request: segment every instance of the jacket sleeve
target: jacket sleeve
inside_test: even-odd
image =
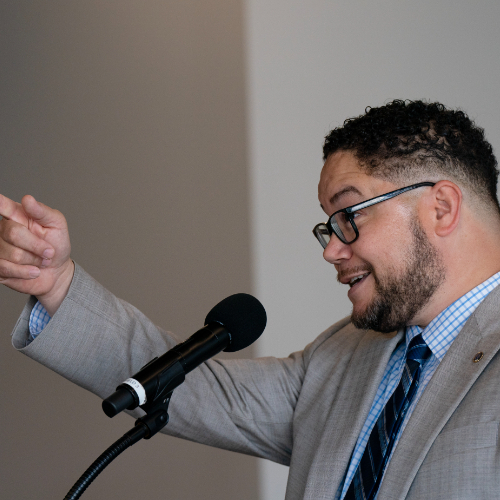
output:
[[[304,351],[283,359],[267,358],[252,360],[210,360],[188,374],[184,383],[174,391],[169,410],[170,422],[164,429],[165,433],[213,446],[269,459],[282,464],[289,464],[292,446],[292,427],[294,410],[306,371]],[[30,299],[16,325],[13,334],[13,345],[22,352],[70,380],[103,398],[109,396],[121,382],[136,372],[152,358],[163,353],[180,341],[175,336],[158,328],[133,306],[117,298],[94,280],[81,267],[76,266],[74,278],[67,296],[45,329],[34,341],[27,345],[29,316],[36,299]],[[136,417],[144,413],[139,409],[131,413]]]

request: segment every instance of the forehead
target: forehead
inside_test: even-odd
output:
[[[338,209],[347,206],[346,200],[354,200],[353,204],[381,194],[384,190],[389,191],[393,184],[387,181],[368,175],[362,170],[358,161],[352,153],[345,151],[340,151],[329,156],[322,170],[318,187],[318,195],[320,203],[324,210],[328,213],[334,208]]]

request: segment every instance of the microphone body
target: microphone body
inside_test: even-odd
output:
[[[159,398],[169,394],[184,381],[185,375],[204,362],[223,350],[230,352],[240,350],[254,342],[264,330],[267,320],[264,308],[256,298],[246,294],[235,294],[223,300],[210,311],[205,320],[206,325],[185,341],[177,345],[161,356],[153,359],[135,374],[117,387],[115,392],[103,401],[102,408],[107,416],[112,417],[126,409],[132,410],[140,406],[154,402]]]
[[[158,395],[169,393],[184,382],[185,375],[201,364],[226,348],[230,342],[230,335],[223,325],[213,322],[198,331],[185,341],[179,344],[161,356],[153,359],[138,372],[117,387],[116,392],[102,402],[103,410],[110,418],[126,409],[132,410],[146,403],[146,401],[155,400]]]

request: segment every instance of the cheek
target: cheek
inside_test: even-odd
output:
[[[413,241],[412,233],[406,225],[406,221],[397,221],[393,219],[384,218],[377,223],[364,227],[363,236],[363,248],[359,248],[358,256],[372,266],[376,275],[381,276],[395,273],[404,268],[407,257]],[[361,236],[359,241],[361,244]]]
[[[377,213],[376,221],[374,219],[373,229],[386,241],[390,241],[394,242],[403,241],[411,234],[410,228],[411,216],[407,207],[402,207],[396,206],[396,208],[392,210],[382,210]],[[381,206],[381,208],[389,208],[385,207]]]

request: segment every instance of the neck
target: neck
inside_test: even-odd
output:
[[[482,226],[470,231],[467,235],[459,234],[445,242],[441,242],[440,250],[446,270],[445,280],[435,293],[427,305],[416,315],[411,324],[424,328],[439,314],[462,296],[500,271],[500,232],[485,230]]]

